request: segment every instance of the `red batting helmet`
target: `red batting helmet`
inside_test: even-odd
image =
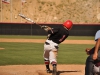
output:
[[[73,25],[72,21],[68,20],[67,21],[63,23],[63,27],[64,25],[69,31],[71,29]]]

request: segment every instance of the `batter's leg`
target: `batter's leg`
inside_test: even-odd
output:
[[[53,71],[50,70],[49,63],[49,53],[50,51],[49,50],[45,50],[44,53],[44,61],[46,68],[47,73],[51,73]]]
[[[58,54],[57,50],[52,50],[51,52],[50,50],[49,56],[50,54],[49,58],[50,60],[50,62],[53,66],[53,64],[57,64],[57,54]]]
[[[57,50],[52,50],[54,51],[50,51],[50,58],[49,56],[50,60],[51,65],[52,63],[53,69],[52,75],[56,75],[57,73]]]

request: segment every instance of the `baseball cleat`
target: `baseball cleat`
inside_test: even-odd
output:
[[[55,64],[53,67],[52,75],[57,75],[57,69]]]
[[[47,73],[51,73],[53,72],[49,69],[46,69]]]

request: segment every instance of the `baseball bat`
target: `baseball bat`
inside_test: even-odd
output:
[[[28,21],[37,25],[41,27],[41,25],[36,23],[36,22],[31,19],[20,13],[17,15]]]

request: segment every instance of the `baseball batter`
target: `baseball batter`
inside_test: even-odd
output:
[[[93,69],[94,63],[96,67],[97,65],[97,67],[100,66],[100,64],[98,64],[100,61],[100,30],[98,30],[95,35],[95,39],[96,43],[94,47],[91,49],[86,49],[87,54],[89,55],[86,60],[85,74],[86,75],[94,75]],[[100,70],[99,69],[99,71],[100,71]]]
[[[47,73],[51,73],[52,72],[49,67],[49,63],[51,63],[53,67],[53,71],[54,69],[56,72],[57,61],[56,56],[57,58],[58,47],[59,49],[58,45],[64,41],[69,35],[69,31],[72,27],[73,25],[71,21],[69,20],[67,20],[67,21],[63,23],[62,28],[61,27],[59,28],[53,28],[46,26],[42,26],[41,28],[48,32],[48,39],[45,41],[44,46],[44,52],[43,57],[44,55],[44,60],[46,67],[46,69]]]

